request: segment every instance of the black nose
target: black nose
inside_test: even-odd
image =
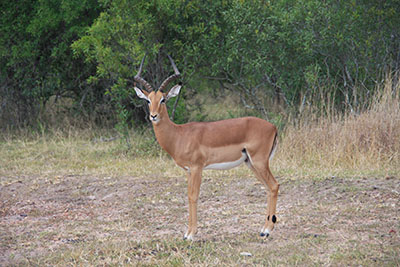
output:
[[[153,119],[157,117],[157,113],[156,115],[151,115],[151,119],[152,117]]]

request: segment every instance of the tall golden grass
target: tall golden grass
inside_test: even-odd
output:
[[[328,172],[332,174],[347,172],[355,174],[376,173],[391,175],[398,172],[400,168],[399,154],[400,150],[400,83],[394,83],[392,78],[388,77],[383,85],[379,86],[370,103],[365,110],[357,114],[348,112],[343,114],[329,108],[326,115],[317,117],[311,112],[295,121],[289,122],[283,132],[279,150],[278,162],[279,168],[306,171],[310,170]]]

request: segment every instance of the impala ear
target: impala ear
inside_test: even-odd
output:
[[[167,100],[173,97],[176,97],[179,93],[182,86],[183,85],[180,84],[173,86],[168,93],[167,98],[166,96]]]
[[[134,87],[135,90],[138,97],[144,99],[149,100],[147,96],[148,96],[148,93],[145,91],[143,91],[136,87]]]

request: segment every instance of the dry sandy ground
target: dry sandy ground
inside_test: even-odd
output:
[[[296,254],[300,263],[310,263],[327,265],[377,264],[398,265],[400,256],[400,177],[370,178],[354,178],[336,177],[293,180],[278,176],[281,187],[278,203],[278,223],[270,238],[266,239],[257,236],[265,217],[266,193],[254,177],[216,176],[214,172],[207,172],[204,176],[201,190],[199,208],[199,231],[196,242],[212,242],[237,248],[238,251],[251,251],[253,261],[269,250],[271,259],[276,258],[278,264],[292,263]],[[0,187],[0,265],[29,264],[35,265],[39,260],[64,251],[69,251],[93,242],[112,240],[147,242],[154,240],[175,240],[182,237],[187,224],[187,202],[185,177],[161,177],[157,175],[144,177],[104,177],[71,175],[50,178],[40,177],[15,177],[13,182]],[[291,257],[281,261],[279,257]],[[302,254],[307,260],[302,259]]]

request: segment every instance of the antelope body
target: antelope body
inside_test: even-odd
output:
[[[149,83],[139,76],[143,67],[144,57],[141,63],[139,71],[134,80],[140,83],[148,90],[142,90],[135,87],[136,94],[149,103],[150,117],[157,140],[161,147],[173,158],[177,165],[187,171],[188,183],[189,217],[189,226],[184,238],[192,240],[197,230],[197,205],[200,188],[202,171],[206,169],[229,169],[237,166],[244,162],[269,191],[268,195],[266,220],[260,234],[262,236],[268,236],[276,224],[276,205],[279,186],[272,174],[269,167],[269,161],[273,154],[277,144],[277,131],[275,126],[264,120],[254,117],[247,117],[210,122],[193,122],[181,125],[177,125],[170,120],[165,103],[169,99],[178,95],[181,88],[179,84],[172,87],[168,93],[163,92],[169,83],[180,76],[179,72],[172,59],[169,57],[175,72],[163,82],[158,91],[154,91]]]

